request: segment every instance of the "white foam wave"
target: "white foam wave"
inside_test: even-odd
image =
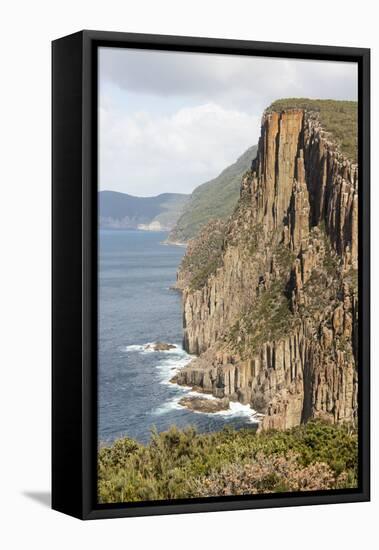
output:
[[[144,344],[136,344],[124,346],[123,345],[120,349],[121,352],[139,352],[143,354],[147,354],[155,353],[160,355],[165,354],[183,356],[189,355],[182,349],[182,347],[176,344],[169,344],[176,347],[166,350],[155,350],[154,346],[157,342],[148,342]]]
[[[122,352],[137,352],[141,354],[155,354],[157,358],[156,368],[160,374],[161,384],[167,384],[173,386],[170,381],[175,374],[181,369],[185,367],[195,356],[189,355],[179,344],[170,344],[176,347],[166,350],[154,350],[153,347],[155,343],[153,342],[149,342],[144,344],[132,345],[125,346],[119,349]]]
[[[186,366],[191,360],[185,357],[179,357],[175,358],[169,359],[158,363],[156,367],[159,372],[160,378],[160,383],[164,385],[173,385],[170,381],[178,372],[180,370]]]
[[[245,405],[238,402],[230,401],[228,410],[223,410],[213,413],[193,410],[192,413],[206,415],[210,417],[216,416],[228,418],[246,418],[249,423],[255,424],[259,422],[260,415],[248,405]],[[175,385],[175,387],[179,393],[179,395],[169,400],[155,410],[153,414],[159,415],[164,414],[172,410],[188,410],[188,408],[178,402],[185,395],[191,397],[201,397],[202,399],[217,400],[217,398],[212,394],[195,391],[189,386]],[[163,382],[172,385],[169,381],[174,374],[172,366],[168,372],[169,374],[167,381]],[[188,359],[183,361],[183,367],[188,363]]]
[[[154,416],[164,414],[172,410],[189,409],[179,403],[180,399],[184,396],[200,397],[204,399],[217,400],[212,394],[194,391],[192,387],[173,384],[170,381],[178,371],[187,366],[195,357],[188,354],[181,346],[174,344],[175,348],[159,351],[155,351],[152,347],[155,342],[149,342],[145,344],[124,346],[121,351],[130,352],[138,352],[144,354],[156,353],[157,357],[165,356],[164,360],[158,360],[156,367],[160,374],[161,384],[168,385],[176,390],[177,395],[164,403],[153,411]],[[245,417],[250,423],[258,423],[261,416],[248,405],[243,404],[231,401],[228,409],[212,413],[197,411],[193,413],[211,416],[219,416],[227,418],[241,418]]]
[[[251,423],[255,424],[259,422],[260,415],[253,409],[249,405],[245,405],[238,402],[230,402],[229,409],[216,412],[217,413],[210,413],[220,416],[228,418],[229,417],[237,418],[241,418],[245,417]]]
[[[237,402],[230,402],[229,409],[216,412],[216,413],[191,410],[194,414],[205,415],[211,418],[215,416],[222,417],[226,419],[240,419],[245,418],[250,424],[257,424],[262,416],[255,411],[248,405],[244,405]],[[209,394],[205,394],[191,391],[183,391],[182,394],[165,402],[165,403],[153,411],[153,415],[160,415],[165,414],[173,410],[190,410],[182,404],[178,403],[185,393],[190,396],[200,396],[206,399],[218,399]]]
[[[148,343],[146,344],[138,345],[134,345],[122,346],[119,351],[126,352],[135,352],[150,353],[154,353],[154,350],[150,347],[148,347],[154,344],[152,343]]]
[[[177,397],[167,401],[160,406],[154,410],[152,414],[157,416],[168,413],[169,412],[173,410],[178,410],[184,408],[179,404],[179,400],[180,400],[182,396],[181,395]]]

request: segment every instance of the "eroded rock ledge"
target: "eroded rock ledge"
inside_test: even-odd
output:
[[[195,396],[187,396],[180,399],[179,404],[191,410],[196,412],[209,413],[214,413],[227,410],[229,409],[229,399],[226,397],[217,400]]]

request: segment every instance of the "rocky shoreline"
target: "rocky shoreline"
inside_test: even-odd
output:
[[[203,397],[193,396],[185,396],[178,401],[179,405],[183,406],[195,412],[208,413],[215,413],[229,409],[229,398],[217,399],[211,399]]]
[[[174,366],[172,370],[176,373],[171,378],[169,382],[175,385],[187,387],[190,394],[186,395],[179,399],[178,404],[194,412],[207,413],[207,414],[230,410],[230,403],[240,401],[236,395],[227,396],[222,396],[212,395],[212,391],[197,380],[189,380],[181,373],[186,373],[188,368],[191,369],[191,365],[199,359],[195,358],[188,365],[179,369]],[[166,352],[177,349],[176,345],[165,342],[159,341],[147,344],[142,348],[146,351],[157,352],[157,353]],[[256,412],[252,408],[251,413],[252,417],[256,417]]]
[[[233,403],[239,403],[251,407],[251,416],[255,418],[258,424],[262,416],[259,412],[253,409],[246,399],[236,393],[227,396],[222,392],[214,391],[212,384],[204,383],[204,379],[202,375],[206,370],[203,363],[201,367],[196,368],[194,365],[198,364],[199,360],[204,362],[204,358],[195,358],[186,366],[180,369],[169,381],[173,384],[188,388],[191,394],[183,397],[179,400],[178,404],[195,412],[214,413],[231,410],[229,406]],[[194,376],[193,372],[197,372],[200,376]],[[191,376],[187,375],[191,372]]]
[[[159,342],[156,342],[151,344],[147,344],[145,347],[146,350],[158,351],[168,351],[176,348],[176,346],[172,344],[167,343],[158,341]]]

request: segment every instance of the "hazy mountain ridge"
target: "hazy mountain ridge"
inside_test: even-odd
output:
[[[99,191],[99,223],[101,228],[116,229],[164,230],[169,231],[173,228],[182,212],[185,205],[189,198],[189,195],[177,193],[165,193],[152,197],[137,197],[124,193],[112,191]]]

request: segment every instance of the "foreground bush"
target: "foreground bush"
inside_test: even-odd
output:
[[[271,492],[306,491],[355,487],[357,483],[357,432],[347,426],[335,426],[315,421],[284,432],[274,431],[257,434],[252,430],[246,429],[237,431],[228,429],[216,433],[198,434],[192,427],[182,431],[173,426],[169,431],[158,434],[153,430],[150,443],[145,447],[128,438],[119,439],[111,447],[104,447],[99,450],[98,469],[99,480],[98,493],[100,502],[125,502],[225,495],[253,494]]]
[[[291,452],[284,456],[265,455],[260,451],[252,463],[242,464],[233,464],[223,468],[220,472],[216,472],[207,477],[194,481],[194,492],[198,496],[243,495],[278,492],[324,490],[337,488],[345,486],[346,478],[344,474],[336,476],[332,469],[326,463],[316,462],[306,466],[302,466],[299,456]]]

